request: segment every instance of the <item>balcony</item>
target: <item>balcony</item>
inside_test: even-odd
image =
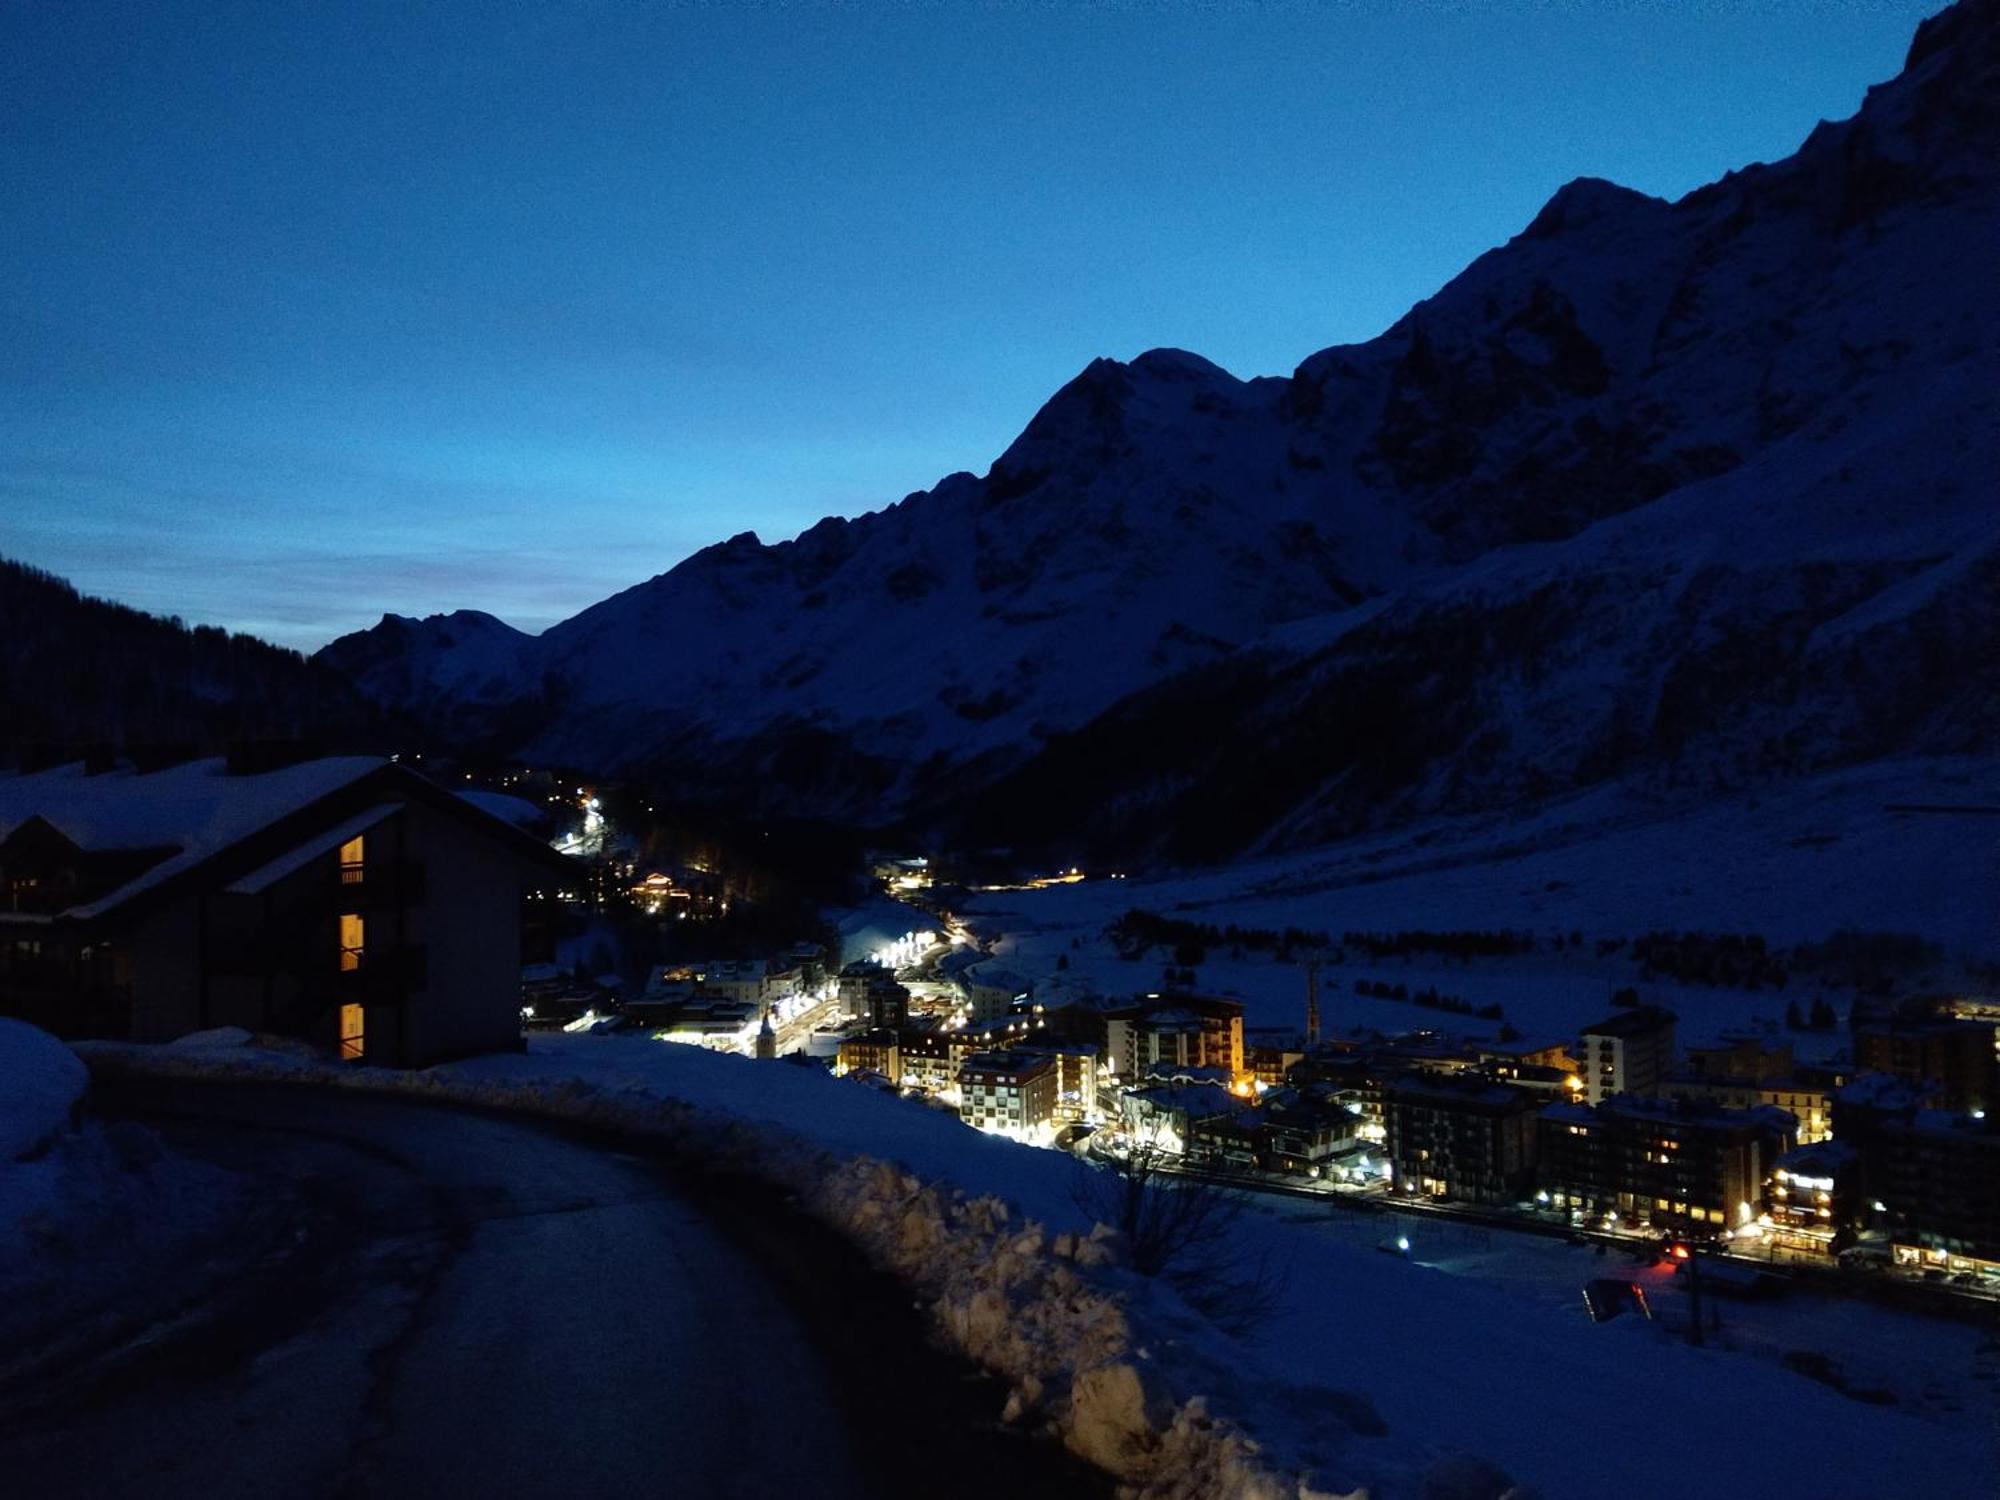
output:
[[[355,911],[421,904],[427,897],[427,871],[423,862],[416,860],[393,861],[375,860],[359,866],[341,866],[329,874],[328,881],[332,898],[338,910]]]

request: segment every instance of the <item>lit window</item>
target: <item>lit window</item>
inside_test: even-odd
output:
[[[342,884],[361,884],[364,878],[365,850],[365,838],[358,835],[339,846],[340,879]]]
[[[342,1005],[340,1012],[340,1055],[343,1060],[358,1060],[364,1056],[364,1007],[356,1002]]]
[[[352,972],[361,969],[365,945],[365,923],[361,915],[351,914],[341,914],[339,920],[340,968],[341,972]]]

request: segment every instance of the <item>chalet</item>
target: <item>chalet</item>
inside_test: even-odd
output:
[[[1171,1155],[1183,1154],[1194,1127],[1219,1114],[1234,1114],[1252,1108],[1250,1101],[1216,1084],[1159,1085],[1127,1090],[1120,1095],[1121,1125],[1127,1136],[1144,1148],[1159,1150]]]
[[[1338,1158],[1360,1146],[1361,1113],[1338,1100],[1331,1089],[1320,1087],[1295,1088],[1288,1086],[1265,1094],[1258,1115],[1264,1131],[1263,1164],[1272,1170],[1315,1177],[1329,1174]]]
[[[544,844],[403,766],[374,757],[313,760],[255,774],[235,774],[220,760],[193,761],[159,771],[87,774],[82,765],[0,778],[0,1009],[63,1036],[162,1041],[226,1024],[301,1038],[355,1060],[409,1066],[520,1045],[523,935],[555,894],[576,884],[572,865]]]

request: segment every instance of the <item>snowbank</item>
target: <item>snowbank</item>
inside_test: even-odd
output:
[[[0,1393],[37,1388],[44,1372],[132,1334],[210,1295],[240,1265],[264,1251],[288,1225],[271,1200],[283,1194],[247,1195],[235,1175],[167,1150],[152,1131],[132,1123],[105,1125],[83,1116],[90,1071],[69,1047],[23,1022],[0,1018]],[[134,1245],[146,1246],[144,1258],[134,1261]]]
[[[1426,1480],[1407,1452],[1342,1453],[1337,1490],[1298,1472],[1195,1394],[1220,1376],[1230,1352],[1189,1336],[1192,1316],[1169,1289],[1122,1270],[1111,1231],[1084,1223],[1067,1190],[1074,1165],[1065,1157],[977,1135],[943,1113],[798,1068],[629,1038],[537,1035],[526,1054],[493,1056],[416,1072],[341,1067],[224,1034],[166,1048],[89,1042],[79,1047],[95,1069],[215,1079],[273,1077],[513,1110],[650,1137],[694,1164],[747,1172],[794,1195],[919,1291],[945,1341],[1009,1383],[1005,1420],[1043,1425],[1079,1455],[1116,1476],[1132,1500],[1308,1500],[1335,1495],[1417,1496]],[[1465,1494],[1465,1500],[1499,1500],[1505,1483]]]
[[[0,1018],[0,1174],[12,1164],[40,1153],[77,1119],[89,1079],[87,1068],[65,1045],[38,1029],[16,1020]]]

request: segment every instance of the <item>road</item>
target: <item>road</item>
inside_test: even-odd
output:
[[[805,1048],[816,1030],[821,1026],[834,1024],[841,1014],[837,995],[833,995],[789,1021],[780,1024],[776,1029],[778,1054],[782,1055]]]
[[[10,1496],[511,1496],[867,1497],[932,1493],[961,1454],[1000,1487],[1034,1485],[1053,1495],[1105,1493],[1056,1451],[978,1424],[1002,1396],[922,1344],[908,1298],[817,1225],[745,1187],[671,1175],[660,1163],[564,1131],[494,1115],[292,1086],[144,1085],[122,1105],[179,1147],[306,1194],[300,1250],[276,1270],[246,1277],[201,1327],[140,1349],[107,1377],[41,1414],[16,1412],[0,1426],[0,1487]]]
[[[1577,1243],[1589,1242],[1624,1251],[1657,1250],[1669,1236],[1666,1230],[1628,1231],[1573,1225],[1552,1216],[1531,1216],[1506,1209],[1396,1195],[1380,1189],[1356,1190],[1222,1170],[1170,1165],[1166,1170],[1249,1193],[1322,1202],[1347,1211],[1419,1217]],[[1808,1255],[1732,1254],[1709,1245],[1702,1251],[1704,1260],[1780,1275],[1816,1292],[1872,1298],[1930,1314],[1964,1320],[1987,1321],[2000,1296],[1981,1288],[1942,1284],[1885,1272],[1856,1272]]]

